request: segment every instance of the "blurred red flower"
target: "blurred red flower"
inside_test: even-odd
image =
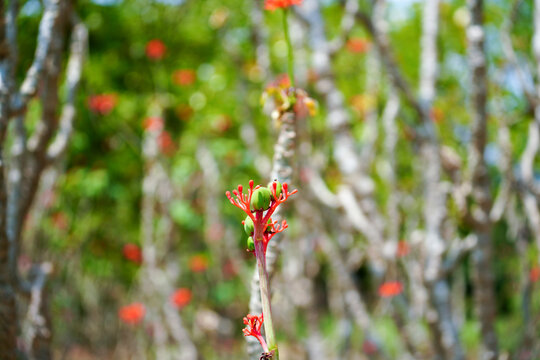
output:
[[[152,39],[154,40],[149,41],[146,46],[146,53],[147,57],[153,60],[158,60],[162,59],[165,54],[166,50],[166,46],[165,45],[161,40],[157,39]]]
[[[119,309],[118,315],[121,320],[127,324],[134,325],[138,324],[144,317],[146,312],[145,306],[141,303],[133,303],[123,307]]]
[[[443,110],[441,108],[437,107],[432,107],[432,108],[430,112],[430,116],[431,120],[438,124],[439,123],[443,122],[444,120],[445,115]]]
[[[196,79],[196,74],[194,70],[190,69],[181,69],[175,71],[172,76],[173,82],[178,85],[182,86],[186,86],[190,85],[194,83]]]
[[[537,282],[540,278],[540,266],[536,265],[532,267],[530,271],[529,276],[531,282]]]
[[[238,276],[238,270],[234,262],[228,259],[222,267],[222,271],[225,278],[228,279],[235,277],[237,274]]]
[[[292,86],[288,74],[278,74],[275,79],[267,85],[267,89],[272,88],[277,88],[286,89]]]
[[[396,254],[398,258],[406,256],[410,251],[410,248],[408,243],[404,240],[400,240],[397,245],[397,250]]]
[[[146,131],[160,131],[162,130],[164,126],[164,122],[162,118],[160,117],[155,116],[151,117],[147,117],[144,121],[143,126]]]
[[[352,38],[347,41],[346,46],[347,50],[352,53],[364,53],[368,50],[369,50],[370,45],[369,41],[364,38]]]
[[[222,114],[216,120],[213,124],[214,129],[218,131],[219,133],[223,133],[230,129],[233,126],[232,121],[230,117],[226,115]]]
[[[204,255],[195,255],[190,258],[189,263],[189,268],[194,272],[205,272],[208,267],[208,262],[209,264],[207,257]]]
[[[140,264],[141,264],[143,259],[142,256],[142,252],[139,246],[135,244],[131,243],[129,243],[124,245],[123,250],[123,254],[126,259],[135,263]]]
[[[279,8],[285,8],[283,9],[290,7],[294,5],[299,5],[301,4],[303,0],[266,0],[265,5],[265,9],[273,11]]]
[[[192,291],[186,288],[178,288],[171,296],[171,301],[176,307],[180,309],[189,304],[191,300],[192,296]]]
[[[45,208],[48,209],[52,207],[55,203],[56,199],[56,194],[54,190],[50,189],[44,192],[42,196],[42,202]]]
[[[403,287],[401,283],[397,281],[392,281],[394,282],[386,282],[382,284],[379,288],[379,295],[382,297],[393,297],[398,295],[402,292],[403,288]]]
[[[180,120],[184,121],[188,121],[191,117],[193,115],[194,111],[190,106],[185,104],[180,104],[176,109],[176,114]]]
[[[173,155],[176,149],[175,143],[174,142],[171,136],[167,131],[163,131],[163,132],[159,134],[157,139],[159,148],[162,153],[168,156],[169,156]]]
[[[87,100],[87,105],[90,110],[95,113],[102,115],[107,115],[113,110],[117,103],[117,98],[116,94],[99,94],[97,95],[89,96]]]
[[[68,219],[66,215],[62,212],[58,212],[53,215],[52,216],[52,220],[54,227],[60,230],[66,230],[68,226]]]
[[[362,349],[365,354],[368,355],[374,355],[378,350],[377,345],[373,342],[369,340],[365,340],[362,345]]]

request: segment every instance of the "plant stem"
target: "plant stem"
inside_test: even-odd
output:
[[[270,352],[273,352],[272,360],[279,360],[278,348],[274,333],[271,309],[269,277],[266,267],[266,257],[264,252],[263,229],[259,229],[256,224],[255,235],[255,252],[259,276],[259,283],[264,320],[264,326],[267,345]]]
[[[283,9],[283,25],[285,38],[287,46],[288,69],[288,74],[292,88],[296,87],[295,86],[294,71],[294,57],[292,45],[289,34],[288,23],[287,19],[288,15],[288,9]]]

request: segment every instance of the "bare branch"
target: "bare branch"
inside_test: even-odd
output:
[[[49,145],[47,153],[48,162],[52,162],[62,156],[66,150],[73,131],[73,122],[76,110],[75,105],[75,97],[79,84],[81,78],[82,70],[86,52],[88,37],[88,31],[83,23],[82,23],[74,16],[73,20],[74,22],[70,50],[70,55],[67,66],[66,73],[66,102],[63,107],[59,123],[59,129],[54,142]]]
[[[37,93],[38,87],[45,70],[46,60],[48,56],[54,40],[58,38],[57,30],[63,10],[63,1],[59,0],[44,0],[44,13],[40,22],[37,45],[33,63],[26,73],[26,76],[20,88],[18,96],[15,97],[15,102],[12,106],[12,110],[15,114],[23,110],[26,106],[29,100]]]
[[[474,289],[476,309],[480,321],[484,351],[480,357],[486,360],[497,359],[498,355],[497,337],[494,324],[496,307],[494,294],[493,257],[491,230],[491,223],[489,217],[492,204],[489,176],[484,154],[487,138],[487,78],[486,59],[484,47],[483,10],[483,0],[468,0],[468,5],[471,16],[471,21],[467,29],[469,67],[471,74],[471,92],[473,106],[472,133],[472,140],[469,152],[469,169],[471,173],[472,195],[477,205],[472,214],[476,219],[477,223],[474,229],[479,243],[472,253],[475,285]]]

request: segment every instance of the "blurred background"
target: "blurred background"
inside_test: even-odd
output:
[[[244,339],[242,317],[257,310],[252,285],[256,259],[247,251],[241,211],[230,204],[224,193],[252,180],[263,185],[286,170],[290,188],[298,190],[281,211],[290,228],[274,238],[272,280],[274,320],[282,359],[540,359],[540,326],[539,257],[540,233],[538,161],[540,115],[537,72],[540,57],[534,54],[533,40],[540,10],[529,0],[308,0],[290,9],[288,20],[293,44],[296,85],[319,104],[316,115],[296,106],[293,124],[284,124],[272,101],[260,101],[269,86],[287,88],[287,47],[283,37],[282,10],[265,11],[263,0],[78,0],[11,0],[4,10],[15,16],[17,52],[14,82],[20,84],[39,53],[35,49],[46,29],[44,13],[58,4],[65,11],[62,31],[53,29],[53,40],[36,96],[28,98],[24,116],[11,116],[4,145],[8,174],[23,165],[21,188],[8,176],[8,200],[19,193],[32,193],[21,213],[17,271],[40,295],[21,296],[18,302],[19,348],[35,359],[258,359],[262,352]],[[275,162],[278,139],[287,132],[291,136],[285,165]],[[51,132],[42,147],[32,145],[46,127]],[[61,152],[54,153],[53,143],[65,139]],[[51,162],[41,162],[44,153],[57,155]],[[77,65],[69,69],[71,59],[83,67],[77,81]]]

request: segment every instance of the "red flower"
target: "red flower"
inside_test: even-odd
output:
[[[373,342],[369,340],[364,340],[362,347],[363,352],[367,355],[374,355],[378,350],[377,345]]]
[[[45,191],[42,196],[42,200],[43,206],[47,209],[51,208],[55,203],[56,199],[56,193],[54,192],[55,191],[50,189],[46,191]]]
[[[406,256],[410,251],[410,248],[408,243],[404,240],[400,240],[397,245],[397,249],[396,254],[398,258]]]
[[[266,0],[265,5],[265,9],[273,11],[279,8],[283,8],[285,9],[294,5],[299,5],[301,4],[303,0]]]
[[[443,110],[441,108],[437,107],[433,107],[430,112],[430,117],[432,121],[438,124],[444,121],[444,119],[445,115]]]
[[[194,70],[190,69],[181,69],[176,71],[175,71],[172,76],[173,82],[178,85],[182,86],[186,86],[190,85],[194,83],[196,79],[196,74]]]
[[[195,255],[190,258],[189,264],[189,268],[194,272],[204,272],[208,267],[208,260],[206,256],[204,255]]]
[[[192,297],[192,293],[189,289],[185,288],[180,288],[175,291],[170,297],[171,301],[176,307],[180,309],[184,307],[190,303]]]
[[[238,275],[238,270],[234,262],[230,260],[228,260],[222,267],[222,271],[226,279],[229,279]]]
[[[368,50],[369,50],[370,45],[369,41],[363,38],[352,38],[347,41],[346,46],[347,50],[352,53],[364,53]]]
[[[121,320],[127,324],[134,325],[138,324],[144,317],[146,312],[145,306],[141,303],[133,303],[123,307],[119,309],[118,315]]]
[[[269,82],[266,88],[267,91],[276,88],[281,90],[282,89],[287,89],[291,87],[291,82],[289,77],[288,74],[278,74],[273,81]]]
[[[247,326],[243,330],[244,336],[254,336],[260,343],[263,348],[264,352],[268,353],[268,348],[266,343],[260,331],[263,323],[264,322],[263,315],[257,316],[248,314],[247,316],[243,318],[243,323]]]
[[[52,217],[52,219],[54,227],[60,230],[66,230],[68,227],[68,219],[66,215],[62,212],[56,212]]]
[[[95,95],[88,97],[87,102],[88,108],[93,112],[102,115],[107,115],[113,110],[116,105],[117,101],[117,96],[114,94],[98,94],[100,95]]]
[[[176,114],[180,120],[184,121],[188,121],[190,119],[194,112],[192,108],[188,105],[184,104],[180,104],[176,109]]]
[[[166,46],[165,45],[162,41],[157,39],[152,39],[154,40],[149,41],[146,46],[146,53],[147,57],[153,60],[158,60],[162,59],[165,54],[166,50]]]
[[[144,120],[143,125],[144,129],[148,131],[161,131],[164,127],[164,122],[162,118],[161,117],[157,117],[153,116],[155,117],[148,117]]]
[[[536,265],[532,267],[530,271],[529,276],[531,282],[537,282],[540,278],[540,266]]]
[[[157,139],[159,148],[162,153],[168,156],[172,156],[176,149],[176,148],[175,144],[171,136],[167,131],[162,131],[164,132],[160,133]]]
[[[126,259],[137,264],[141,264],[143,259],[142,256],[142,252],[139,246],[135,244],[129,243],[124,245],[123,250],[123,254]]]
[[[379,295],[382,297],[393,297],[398,295],[402,292],[403,288],[403,287],[401,283],[397,281],[392,281],[394,282],[386,282],[382,284],[379,288]]]
[[[214,129],[218,131],[219,133],[223,133],[230,129],[232,126],[232,121],[230,117],[226,115],[220,115],[214,123],[213,125]]]

